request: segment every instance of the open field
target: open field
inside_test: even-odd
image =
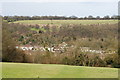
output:
[[[74,66],[62,65],[46,64],[36,64],[20,63],[2,63],[3,68],[2,71],[3,69],[2,77],[5,78],[117,78],[118,76],[118,69],[114,68],[106,68],[94,67]]]
[[[118,22],[118,20],[51,20],[53,21],[49,20],[20,20],[22,21],[17,21],[13,23],[17,23],[30,24],[40,24],[38,25],[43,24],[49,24],[53,23],[55,25],[61,25],[74,24],[81,24],[85,25],[90,24],[99,24],[97,23],[102,24],[108,23],[109,24],[113,24]]]

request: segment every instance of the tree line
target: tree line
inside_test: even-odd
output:
[[[3,16],[3,19],[9,21],[7,22],[12,22],[20,20],[104,20],[117,19],[120,17],[116,15],[111,16],[107,15],[103,17],[98,16],[94,17],[91,15],[90,15],[86,17],[80,17],[80,18],[76,16],[68,16],[70,17],[62,16]]]

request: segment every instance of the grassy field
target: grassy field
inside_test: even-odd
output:
[[[29,30],[35,31],[39,31],[40,30],[44,32],[45,32],[47,31],[43,28],[38,29],[34,28],[32,28]]]
[[[5,78],[117,78],[118,76],[118,69],[112,68],[104,68],[100,67],[102,68],[96,67],[89,67],[73,66],[63,65],[47,64],[36,64],[20,63],[2,63],[3,70],[2,77]]]
[[[85,25],[90,24],[99,24],[97,23],[101,24],[110,23],[111,24],[116,23],[119,21],[117,20],[51,20],[53,21],[49,20],[22,20],[20,21],[13,22],[16,23],[31,24],[39,24],[37,25],[45,24],[49,24],[53,23],[55,25],[61,25],[74,24],[81,24]]]

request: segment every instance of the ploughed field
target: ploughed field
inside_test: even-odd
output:
[[[0,64],[2,64],[2,77],[5,78],[117,78],[118,76],[118,69],[116,68],[111,68],[95,67],[91,67],[77,66],[63,65],[57,64],[59,65],[53,64],[34,64],[30,63],[32,64],[28,63],[1,63]]]

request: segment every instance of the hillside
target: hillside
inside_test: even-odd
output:
[[[54,25],[54,20],[52,21],[53,23],[49,24],[39,25],[39,23],[33,21],[35,20],[30,20],[36,25],[29,25],[13,23],[3,23],[3,36],[9,36],[7,37],[3,37],[3,46],[4,44],[3,53],[3,57],[4,55],[3,61],[20,62],[36,63],[45,64],[63,64],[70,65],[99,67],[118,67],[118,61],[116,60],[118,56],[116,53],[117,53],[118,49],[117,43],[118,43],[117,37],[118,27],[117,29],[118,25],[117,23],[109,23],[109,20],[102,20],[98,20],[99,23],[101,23],[101,21],[105,22],[108,21],[108,22],[104,24],[94,24],[86,25],[75,23],[73,22],[77,20],[58,20],[61,22],[65,23],[68,25],[64,25],[58,26]],[[10,49],[5,48],[11,45]],[[97,22],[97,21],[93,20],[92,23]],[[84,20],[83,19],[83,23],[85,21],[87,24],[88,22]],[[44,24],[47,21],[43,20]],[[71,24],[67,24],[68,23],[66,22],[71,22]],[[13,55],[8,56],[6,55],[11,54]],[[11,39],[12,37],[13,41],[12,43]]]

